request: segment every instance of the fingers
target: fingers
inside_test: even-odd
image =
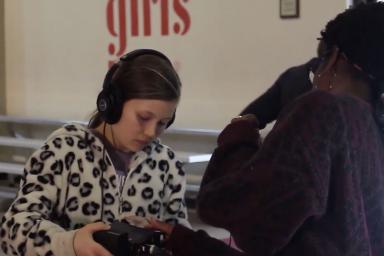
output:
[[[93,248],[94,255],[99,256],[114,256],[111,253],[102,246],[99,244],[95,242],[95,244]]]
[[[125,220],[132,225],[139,227],[146,227],[149,223],[148,224],[148,219],[143,217],[132,215],[124,217]]]
[[[75,252],[77,256],[112,256],[112,254],[102,246],[93,240],[93,233],[97,231],[110,229],[110,226],[106,224],[101,222],[92,223],[85,226],[81,228],[76,231],[74,236],[73,245]]]
[[[110,226],[102,222],[95,222],[97,223],[92,223],[85,226],[83,227],[86,229],[90,232],[93,233],[97,231],[103,230],[107,230],[110,229]]]
[[[88,245],[87,251],[78,252],[80,253],[78,255],[76,252],[76,256],[113,256],[109,251],[99,244],[95,242],[91,245]]]
[[[239,121],[246,120],[257,120],[256,116],[252,114],[245,114],[247,115],[238,116],[232,119],[231,122],[232,123]]]
[[[158,223],[154,218],[150,217],[148,218],[147,219],[148,224],[144,227],[148,228],[159,229],[159,225]]]
[[[150,225],[156,227],[157,227],[161,226],[162,223],[161,222],[156,220],[156,219],[152,217],[148,217],[150,218],[147,218],[147,220],[149,224]]]
[[[172,233],[173,229],[173,225],[163,222],[160,221],[155,219],[156,218],[149,217],[151,218],[148,218],[149,225],[146,227],[156,229],[161,231],[167,235],[169,236]]]

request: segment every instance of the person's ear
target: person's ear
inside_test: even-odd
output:
[[[333,47],[330,54],[325,61],[322,68],[321,73],[323,74],[329,72],[332,74],[334,73],[334,68],[335,70],[336,66],[340,52],[338,47]]]
[[[339,54],[339,50],[337,47],[333,47],[331,51],[325,58],[317,69],[314,76],[313,83],[314,87],[319,89],[328,90],[332,87],[330,81],[335,78],[334,77],[336,70],[337,63]]]

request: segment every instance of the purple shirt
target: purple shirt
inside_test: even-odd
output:
[[[118,183],[120,194],[121,192],[123,187],[129,170],[130,161],[133,154],[132,152],[124,152],[117,149],[101,134],[95,130],[92,130],[93,134],[99,138],[103,143],[105,148],[102,150],[106,150],[111,159],[113,166],[115,167],[117,179],[117,185]]]

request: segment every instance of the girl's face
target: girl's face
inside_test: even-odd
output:
[[[118,122],[112,125],[113,138],[112,138],[114,146],[118,149],[127,152],[135,152],[139,151],[157,137],[163,133],[168,123],[172,118],[176,110],[178,104],[178,100],[171,101],[144,99],[132,99],[125,102],[123,106],[122,116]]]

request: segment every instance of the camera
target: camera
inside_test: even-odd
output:
[[[95,232],[93,235],[94,240],[100,244],[115,256],[148,256],[152,255],[163,256],[169,255],[164,247],[165,240],[165,235],[161,231],[148,229],[137,227],[125,222],[113,222],[110,229]]]

